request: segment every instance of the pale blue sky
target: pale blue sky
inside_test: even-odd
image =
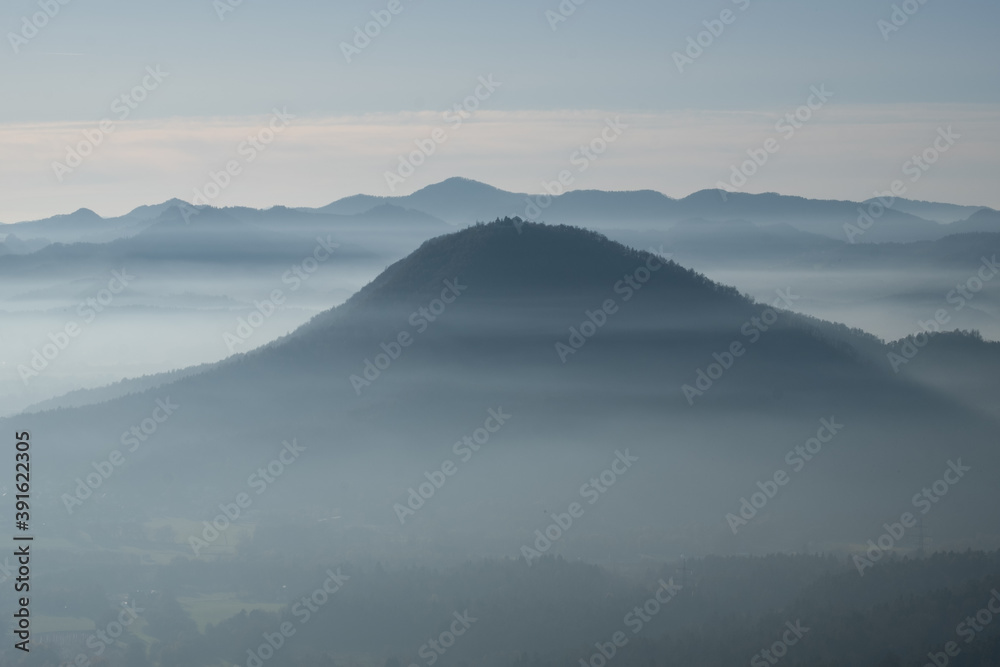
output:
[[[544,14],[559,1],[400,0],[404,10],[348,65],[338,46],[389,0],[354,2],[245,0],[220,22],[211,0],[148,3],[131,0],[72,0],[15,55],[8,36],[21,30],[21,17],[40,11],[36,0],[9,0],[0,7],[1,133],[0,178],[26,168],[17,150],[47,148],[46,165],[62,153],[61,123],[93,124],[109,115],[109,103],[139,81],[146,66],[159,65],[171,76],[139,106],[118,131],[121,136],[144,123],[170,119],[172,123],[254,122],[278,104],[312,123],[323,119],[417,111],[441,112],[470,93],[478,76],[493,73],[504,85],[483,109],[511,114],[595,110],[630,114],[737,113],[739,128],[757,113],[771,119],[804,102],[810,85],[825,84],[837,94],[823,123],[838,122],[833,106],[857,120],[869,108],[866,127],[933,115],[911,141],[914,150],[957,110],[978,115],[981,132],[972,134],[980,147],[964,160],[959,150],[938,171],[955,183],[930,192],[955,201],[1000,205],[986,180],[996,180],[996,161],[990,174],[982,174],[995,147],[1000,75],[1000,4],[993,0],[929,0],[886,42],[876,23],[891,16],[893,1],[722,0],[692,3],[633,0],[588,0],[553,32]],[[0,221],[81,206],[118,209],[133,204],[137,192],[154,199],[186,195],[187,183],[130,183],[130,193],[113,194],[117,176],[135,178],[134,167],[109,141],[67,182],[57,183],[48,169],[35,180],[20,173],[16,190],[0,189]],[[631,161],[623,154],[588,185],[654,187],[675,196],[716,184],[710,173],[690,183],[663,173],[652,183],[637,152]],[[761,185],[789,193],[836,197],[861,196],[820,173],[836,144],[816,148],[817,177],[812,182],[761,175]],[[736,20],[681,74],[670,55],[728,7]],[[484,169],[488,156],[477,154],[475,163],[447,162],[452,175],[486,175],[501,188],[521,185],[524,170],[512,166]],[[317,203],[362,190],[378,194],[384,168],[314,194]],[[858,149],[886,150],[887,165],[905,160],[874,132],[866,134]],[[306,152],[308,141],[300,137],[304,183],[316,172],[318,155]],[[178,151],[202,152],[206,171],[226,149],[178,145]],[[312,203],[305,190],[285,196],[287,189],[268,193],[274,203]],[[386,155],[371,155],[373,165],[391,164],[406,142]],[[429,168],[402,190],[423,185],[435,171]],[[736,157],[752,145],[733,144],[730,153]],[[706,136],[705,151],[722,150]],[[725,172],[734,157],[722,160],[717,171]],[[894,132],[885,132],[886,142],[901,140]]]

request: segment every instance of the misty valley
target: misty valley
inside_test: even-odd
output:
[[[87,212],[7,226],[10,251],[0,257],[5,433],[16,434],[32,476],[17,487],[12,455],[2,497],[22,497],[31,563],[0,557],[0,577],[26,596],[2,598],[8,625],[30,641],[31,652],[0,648],[3,665],[213,666],[652,665],[994,665],[1000,652],[1000,506],[996,503],[999,337],[994,282],[1000,215],[988,208],[969,214],[990,223],[966,232],[964,219],[907,226],[916,213],[898,211],[888,240],[852,243],[836,233],[856,218],[859,204],[780,197],[573,192],[554,198],[543,222],[520,217],[524,197],[461,178],[407,196],[309,209],[216,208],[171,201],[110,220]]]

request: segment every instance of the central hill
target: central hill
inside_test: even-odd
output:
[[[483,553],[517,554],[522,544],[580,496],[580,488],[627,449],[641,461],[594,505],[555,551],[600,558],[785,548],[840,548],[878,538],[882,524],[913,508],[910,497],[939,478],[952,459],[973,462],[975,472],[926,518],[928,532],[953,545],[974,537],[984,521],[982,501],[995,495],[995,421],[952,397],[894,373],[882,342],[864,333],[794,314],[795,285],[775,295],[775,304],[757,303],[655,254],[628,248],[592,232],[503,219],[428,241],[341,305],[274,343],[158,389],[97,405],[20,417],[3,423],[44,443],[44,476],[54,532],[81,537],[96,520],[143,520],[167,516],[209,520],[248,485],[248,476],[277,455],[283,441],[294,439],[307,450],[254,504],[252,520],[291,516],[306,523],[337,515],[337,530],[364,530],[366,548],[382,554],[403,543],[454,554]],[[159,398],[179,406],[82,507],[68,513],[59,499],[121,442],[122,434],[149,417]],[[781,469],[792,481],[734,535],[726,518]],[[394,508],[449,459],[459,470],[402,526]],[[482,427],[491,409],[512,415],[478,452],[453,446]],[[843,425],[819,452],[798,464],[787,455],[817,435],[823,421]],[[328,536],[342,547],[346,532]],[[252,320],[243,329],[252,341]]]

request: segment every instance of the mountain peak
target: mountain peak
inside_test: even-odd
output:
[[[475,286],[478,296],[491,297],[547,293],[611,293],[617,281],[648,263],[655,265],[659,274],[670,274],[673,286],[713,284],[701,275],[650,252],[636,250],[609,239],[600,233],[571,226],[526,222],[519,218],[506,217],[487,223],[478,223],[456,232],[428,240],[410,255],[391,266],[350,300],[361,302],[373,298],[381,299],[439,290],[443,281],[457,279]]]
[[[181,201],[180,204],[164,209],[155,220],[143,233],[170,231],[213,229],[223,231],[231,230],[236,231],[243,230],[245,226],[241,221],[225,210],[210,206],[198,207],[193,207]]]
[[[177,198],[172,198],[162,203],[153,205],[144,205],[136,207],[123,217],[139,219],[140,220],[150,220],[158,217],[168,210],[180,206],[190,206],[187,202]]]
[[[1000,211],[989,208],[983,207],[968,218],[969,221],[994,221],[1000,219]]]
[[[452,191],[460,189],[464,190],[469,189],[490,191],[494,192],[500,189],[490,185],[476,180],[463,177],[451,177],[439,183],[428,185],[416,192],[421,192],[429,190]]]

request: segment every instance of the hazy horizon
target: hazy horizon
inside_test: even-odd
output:
[[[353,192],[345,194],[338,194],[328,201],[324,199],[309,204],[280,201],[263,205],[255,205],[237,202],[217,205],[221,208],[236,207],[252,208],[263,211],[276,207],[297,209],[318,208],[357,195],[377,197],[387,197],[406,196],[442,181],[405,189],[401,188],[396,192],[388,195],[377,192]],[[44,214],[40,217],[1,221],[0,224],[15,224],[40,220],[61,215],[68,215],[83,209],[90,210],[105,218],[121,217],[140,207],[159,205],[177,199],[189,204],[191,199],[176,195],[160,200],[151,200],[133,205],[129,204],[112,210],[98,209],[93,206],[82,205],[74,208]],[[681,199],[705,191],[714,191],[720,189],[716,187],[706,187],[683,194],[673,195],[655,188],[626,188],[616,189],[597,187],[568,188],[566,192],[594,191],[609,192],[628,192],[651,191],[657,192],[673,199]],[[806,197],[800,193],[772,191],[756,191],[744,190],[747,195],[769,195],[774,194],[785,197],[802,197],[819,201],[829,201],[861,203],[875,197],[859,199],[828,197]],[[975,208],[996,208],[972,201],[954,201],[905,198],[924,203],[944,204]],[[531,196],[545,196],[545,191],[540,188],[534,191],[502,187],[488,182],[484,184],[509,192],[521,193]],[[452,176],[445,179],[458,178],[466,178],[459,176]]]
[[[887,189],[906,162],[934,142],[938,128],[952,126],[962,137],[958,145],[908,189],[906,198],[1000,209],[1000,199],[991,176],[1000,170],[1000,132],[994,119],[1000,115],[1000,106],[941,108],[906,105],[851,108],[836,102],[836,96],[788,140],[773,127],[789,112],[804,104],[810,93],[806,85],[797,104],[765,110],[733,112],[631,113],[622,110],[522,112],[477,111],[455,130],[441,117],[445,110],[339,118],[299,117],[210,204],[219,206],[318,207],[358,193],[379,196],[405,195],[459,174],[513,192],[538,193],[564,169],[574,169],[573,189],[620,190],[652,189],[676,199],[730,182],[733,165],[740,165],[769,138],[778,138],[782,147],[739,191],[833,200],[864,201]],[[115,132],[60,183],[51,164],[65,161],[65,150],[97,126],[97,121],[53,124],[0,125],[0,145],[7,144],[12,171],[0,172],[11,186],[0,193],[0,220],[6,223],[43,218],[87,208],[109,217],[174,198],[189,201],[229,159],[238,157],[237,146],[266,125],[267,115],[219,119],[179,118],[118,123]],[[629,128],[586,172],[576,173],[570,158],[599,134],[607,118],[620,117]],[[426,140],[436,128],[450,135],[423,164],[393,190],[384,175],[397,169],[399,158],[415,150],[414,139]],[[529,174],[517,162],[524,154],[536,165]],[[906,124],[885,125],[902,113],[914,119]],[[178,154],[176,143],[189,144],[194,150]],[[808,168],[818,161],[825,165],[823,171]],[[47,146],[62,146],[54,154]],[[276,188],[287,194],[269,195]]]
[[[621,116],[629,128],[592,169],[576,174],[575,189],[655,189],[675,198],[714,186],[769,138],[778,137],[780,148],[745,187],[750,192],[773,192],[821,199],[864,200],[887,188],[907,160],[925,150],[941,127],[954,126],[960,143],[910,187],[909,198],[1000,208],[994,175],[1000,171],[1000,91],[987,83],[1000,75],[1000,50],[988,27],[1000,20],[1000,7],[987,0],[906,5],[849,0],[833,6],[754,0],[673,6],[645,0],[613,5],[601,1],[536,4],[523,0],[471,9],[458,0],[427,6],[402,0],[393,13],[379,0],[333,6],[309,0],[275,7],[261,1],[183,0],[166,9],[135,6],[123,0],[66,2],[37,28],[29,20],[40,6],[32,0],[15,0],[0,10],[7,46],[0,50],[0,83],[18,92],[1,108],[0,221],[33,220],[86,207],[108,215],[190,194],[238,153],[238,147],[278,107],[295,119],[214,202],[225,206],[319,206],[350,194],[406,194],[458,174],[508,190],[533,192],[568,166],[573,150],[597,136],[605,119]],[[437,128],[448,136],[406,182],[391,191],[383,174]],[[53,168],[105,120],[111,124],[104,138],[71,174]],[[831,94],[803,115],[790,136],[775,125],[809,101],[814,88]]]

